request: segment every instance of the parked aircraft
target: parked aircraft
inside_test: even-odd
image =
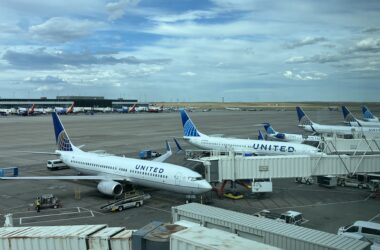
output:
[[[380,127],[380,122],[378,121],[367,121],[356,119],[346,106],[342,106],[342,110],[344,118],[344,121],[351,125],[349,126],[370,127]]]
[[[136,105],[135,103],[132,107],[124,106],[122,108],[118,109],[116,109],[116,112],[121,113],[132,113],[136,112]]]
[[[148,112],[156,113],[163,112],[163,106],[161,106],[149,105],[148,110]]]
[[[362,109],[363,116],[363,120],[368,121],[379,122],[379,118],[373,115],[370,110],[369,110],[367,106],[363,106]]]
[[[33,105],[29,108],[19,107],[17,111],[17,114],[20,115],[25,116],[29,116],[34,114],[35,104],[31,104]]]
[[[69,114],[74,112],[74,109],[75,103],[73,102],[70,107],[66,108],[58,107],[55,108],[55,112],[60,115],[64,115]]]
[[[61,160],[70,167],[88,176],[46,176],[12,177],[0,177],[0,179],[25,180],[94,180],[99,181],[97,188],[101,193],[108,195],[119,195],[124,191],[121,182],[128,182],[132,184],[150,187],[179,193],[190,194],[200,194],[211,190],[211,185],[196,172],[181,166],[162,162],[172,154],[168,142],[167,145],[167,153],[151,161],[101,154],[90,152],[85,152],[73,145],[66,132],[56,112],[52,113],[56,142],[58,149],[53,154],[58,155]]]
[[[355,127],[336,125],[323,125],[313,122],[304,112],[301,107],[296,107],[297,114],[299,122],[298,126],[302,128],[307,131],[312,132],[319,134],[331,134],[344,135],[342,136],[348,135],[352,135],[355,133],[361,133],[366,136],[376,136],[376,137],[380,136],[380,128],[374,127]]]
[[[312,135],[306,136],[299,134],[281,133],[274,130],[270,123],[264,123],[264,127],[268,137],[269,137],[276,140],[291,142],[302,143],[308,141],[313,142],[317,142],[321,141],[321,137],[319,136],[314,136]]]
[[[260,140],[243,139],[227,138],[210,136],[200,133],[184,109],[180,111],[182,121],[184,134],[183,138],[193,145],[200,148],[209,150],[232,151],[246,153],[253,153],[257,155],[294,155],[307,154],[305,155],[321,154],[321,151],[317,148],[307,145],[293,143],[283,142],[264,141]]]

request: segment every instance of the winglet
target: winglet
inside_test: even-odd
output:
[[[168,144],[168,140],[166,140],[166,150],[167,152],[171,152],[171,148],[169,142]]]
[[[73,151],[73,146],[61,122],[56,112],[52,112],[52,116],[55,134],[56,142],[59,151]]]
[[[153,161],[159,162],[163,162],[169,158],[172,154],[172,151],[170,145],[166,139],[166,153],[152,160]]]
[[[179,143],[176,139],[177,138],[173,138],[174,141],[176,145],[177,149],[177,153],[182,152],[180,151],[184,151],[183,150]]]
[[[181,117],[182,121],[183,129],[184,136],[191,137],[199,137],[200,135],[197,130],[196,127],[184,109],[181,109],[180,112]]]
[[[265,140],[264,136],[263,135],[261,132],[261,130],[258,130],[258,140]]]

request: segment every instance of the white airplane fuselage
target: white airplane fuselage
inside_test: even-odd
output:
[[[117,177],[133,184],[181,193],[190,194],[199,194],[210,190],[211,186],[206,180],[202,179],[201,175],[187,168],[167,163],[142,160],[109,155],[104,155],[80,151],[57,151],[60,155],[60,159],[68,166],[86,175],[95,175],[110,176],[111,181],[113,177]]]
[[[353,135],[353,133],[360,133],[367,134],[376,133],[380,133],[380,127],[352,127],[348,126],[332,125],[322,125],[314,123],[312,124],[314,125],[298,125],[301,127],[305,130],[311,132],[313,132],[321,134],[334,134],[334,133],[338,135]]]
[[[368,121],[358,120],[358,118],[356,123],[355,121],[349,122],[350,126],[358,127],[362,126],[363,127],[380,127],[380,122],[378,121]]]
[[[306,155],[321,154],[319,149],[312,146],[294,143],[267,141],[258,140],[242,139],[227,138],[207,136],[202,134],[202,135],[197,137],[189,136],[184,136],[185,141],[186,140],[191,144],[202,149],[223,151],[226,152],[230,151],[239,152],[247,152],[254,153],[258,155],[298,155],[302,154]]]
[[[274,139],[279,141],[283,141],[297,143],[302,143],[306,141],[315,142],[321,141],[321,137],[319,136],[311,136],[313,135],[304,136],[300,134],[294,134],[284,133],[280,133],[284,135],[283,138],[279,138],[275,135],[277,134],[267,134],[267,136]]]

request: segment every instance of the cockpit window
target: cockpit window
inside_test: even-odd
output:
[[[201,177],[189,177],[189,180],[192,181],[203,180],[203,178]]]

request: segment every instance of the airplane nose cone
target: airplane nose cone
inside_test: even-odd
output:
[[[212,186],[205,180],[199,185],[201,186],[199,186],[202,191],[202,192],[206,192],[211,190],[212,188]]]

